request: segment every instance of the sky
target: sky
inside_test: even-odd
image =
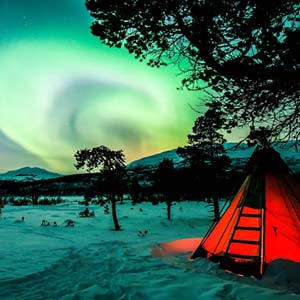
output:
[[[104,145],[115,150],[123,149],[128,162],[149,155],[180,146],[186,143],[187,137],[197,116],[196,112],[191,109],[203,101],[201,93],[178,90],[180,86],[180,78],[178,70],[174,67],[155,69],[137,61],[126,50],[110,48],[104,45],[90,33],[91,18],[84,5],[84,0],[54,0],[50,1],[32,0],[0,0],[0,166],[0,172],[27,166],[36,166],[65,174],[77,173],[74,167],[74,154],[77,150]]]

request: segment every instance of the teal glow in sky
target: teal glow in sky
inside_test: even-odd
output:
[[[183,145],[197,115],[188,105],[196,106],[201,100],[201,94],[176,89],[180,84],[180,77],[177,77],[178,71],[174,68],[153,69],[135,59],[124,50],[112,49],[102,45],[98,39],[90,34],[90,27],[91,20],[82,0],[54,0],[50,1],[32,0],[0,0],[0,63],[1,67],[0,82],[0,172],[25,166],[38,166],[66,174],[75,173],[74,162],[74,153],[79,149],[98,146],[103,144],[113,149],[123,149],[128,162],[141,157]]]

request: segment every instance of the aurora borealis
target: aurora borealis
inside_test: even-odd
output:
[[[197,115],[191,108],[201,101],[201,94],[177,90],[180,85],[180,78],[176,69],[172,67],[153,69],[135,59],[124,50],[107,48],[97,38],[91,35],[89,27],[91,20],[82,0],[54,0],[50,1],[30,0],[0,0],[0,63],[1,67],[0,84],[0,172],[26,166],[36,166],[67,174],[75,173],[74,162],[74,154],[76,150],[101,145],[105,145],[113,149],[123,149],[128,162],[141,157],[183,145]]]

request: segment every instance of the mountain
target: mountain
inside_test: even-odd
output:
[[[0,174],[0,187],[1,193],[6,194],[22,195],[26,194],[55,195],[82,195],[86,193],[93,187],[98,179],[98,174],[93,173],[79,174],[64,176],[60,174],[50,172],[46,170],[38,168],[28,168],[28,167]],[[161,161],[165,158],[172,159],[179,168],[183,159],[176,154],[176,149],[175,149],[149,156],[132,162],[127,166],[129,177],[133,176],[138,178],[141,185],[145,186],[149,186],[149,176],[156,168]],[[236,143],[226,143],[225,146],[227,153],[232,159],[233,170],[243,171],[246,163],[254,151],[254,147],[249,147],[242,143],[238,148]],[[300,152],[294,147],[290,146],[295,143],[277,143],[274,147],[281,155],[294,173],[300,173]]]
[[[172,159],[176,165],[180,164],[183,159],[177,155],[176,150],[177,149],[174,149],[166,151],[146,157],[136,160],[127,165],[128,169],[143,168],[151,169],[157,167],[160,162],[165,158]],[[300,173],[300,149],[299,152],[296,146],[300,147],[300,144],[291,141],[286,143],[284,142],[278,142],[272,146],[281,154],[281,155],[292,171],[296,173]],[[227,152],[227,154],[232,160],[232,164],[235,169],[239,170],[243,170],[246,163],[252,154],[255,148],[255,146],[250,147],[245,144],[240,144],[237,148],[237,143],[231,143],[225,143],[224,146]]]
[[[136,160],[128,164],[127,167],[129,169],[139,168],[148,167],[156,167],[164,158],[172,159],[175,164],[179,164],[183,159],[177,155],[176,150],[177,149],[173,149],[149,156]]]
[[[56,173],[51,172],[41,168],[33,167],[25,167],[15,170],[9,171],[5,173],[0,174],[0,180],[21,181],[34,181],[51,179],[56,178],[63,176],[63,175]]]

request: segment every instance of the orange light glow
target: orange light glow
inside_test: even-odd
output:
[[[177,240],[169,242],[162,243],[157,247],[153,248],[151,252],[152,256],[156,257],[160,257],[173,256],[180,254],[191,253],[196,249],[201,242],[202,238],[189,238],[187,239]]]

